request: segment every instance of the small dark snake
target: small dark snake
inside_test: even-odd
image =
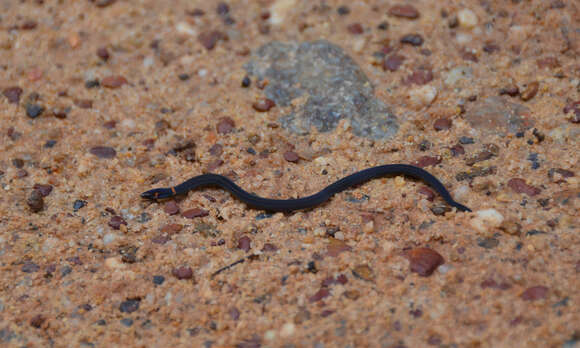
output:
[[[282,200],[262,198],[247,192],[226,177],[215,174],[205,174],[194,177],[174,187],[168,188],[157,188],[142,193],[141,197],[152,200],[164,199],[184,194],[199,187],[218,186],[226,190],[251,207],[267,211],[278,212],[288,212],[315,207],[330,199],[333,195],[353,186],[364,183],[372,179],[389,175],[406,175],[424,181],[437,191],[442,198],[451,206],[463,212],[472,212],[469,208],[453,200],[450,194],[441,182],[431,174],[423,169],[415,166],[403,164],[391,164],[369,168],[350,175],[333,183],[317,193],[303,198]]]

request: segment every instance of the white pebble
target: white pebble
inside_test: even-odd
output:
[[[497,228],[500,226],[504,219],[503,215],[494,209],[486,209],[475,212],[476,216],[471,220],[471,226],[477,230],[481,232],[488,232],[492,229]]]
[[[152,66],[154,63],[154,57],[152,56],[148,56],[143,59],[143,66],[144,68],[148,68]]]
[[[471,79],[471,78],[473,74],[473,69],[469,67],[465,66],[460,66],[454,68],[447,73],[447,77],[445,80],[445,84],[452,86],[456,84],[459,81],[463,79],[467,79],[467,80]]]
[[[119,257],[110,257],[105,260],[105,266],[110,269],[123,269],[126,267],[125,264],[123,264]]]
[[[427,106],[431,104],[435,99],[437,95],[437,89],[432,86],[421,86],[410,91],[409,95],[411,102],[417,106]]]
[[[288,322],[283,325],[280,332],[280,336],[284,338],[287,338],[291,336],[295,333],[296,329],[295,324],[290,322]]]
[[[472,11],[468,9],[463,9],[459,11],[457,15],[460,26],[464,27],[465,28],[471,28],[475,27],[478,23],[478,19],[475,13]]]
[[[283,23],[287,16],[290,11],[294,8],[296,4],[296,0],[277,0],[270,8],[271,15],[270,20],[271,23],[277,25]]]
[[[177,32],[181,34],[184,34],[194,36],[198,33],[197,32],[192,26],[185,22],[179,22],[176,27]]]
[[[112,233],[107,233],[103,238],[103,243],[105,246],[113,242],[116,238],[117,237],[116,234]]]

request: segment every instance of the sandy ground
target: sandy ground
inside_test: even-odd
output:
[[[23,1],[0,1],[0,345],[7,347],[193,346],[198,347],[574,347],[580,345],[579,125],[580,111],[580,4],[576,1],[360,1],[254,0],[226,2],[141,0]],[[268,81],[249,74],[245,67],[260,46],[273,42],[308,42],[323,39],[343,49],[369,78],[376,98],[390,107],[398,122],[395,136],[373,140],[354,135],[348,118],[326,133],[314,127],[304,136],[285,129],[279,119],[305,103],[298,97],[289,106],[264,106]],[[440,179],[458,201],[473,209],[472,214],[450,210],[424,183],[404,177],[378,179],[342,193],[316,209],[286,214],[269,214],[249,208],[220,189],[203,189],[164,203],[141,200],[140,193],[151,188],[172,186],[206,171],[227,175],[245,189],[265,197],[282,198],[306,196],[354,171],[387,163],[417,163]]]

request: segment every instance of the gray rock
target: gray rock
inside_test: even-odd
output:
[[[388,107],[374,96],[374,89],[369,80],[357,64],[339,47],[325,40],[313,41],[315,42],[291,43],[271,42],[261,47],[255,52],[251,61],[245,65],[246,71],[260,80],[267,79],[269,83],[265,89],[266,97],[273,100],[280,106],[290,106],[292,100],[301,97],[305,100],[290,113],[280,118],[281,125],[286,129],[301,134],[308,134],[311,126],[315,127],[321,132],[327,132],[335,129],[341,119],[349,119],[354,133],[359,136],[375,139],[386,139],[395,135],[399,128],[397,120]]]

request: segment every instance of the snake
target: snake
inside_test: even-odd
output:
[[[445,201],[449,206],[454,207],[459,211],[466,212],[472,212],[469,208],[455,201],[447,189],[437,178],[427,171],[419,167],[405,164],[388,164],[373,167],[362,170],[347,176],[329,185],[317,193],[305,197],[293,199],[274,199],[264,198],[248,192],[243,189],[228,178],[217,174],[204,174],[193,177],[176,186],[167,188],[156,188],[142,193],[140,197],[150,200],[168,199],[180,195],[184,195],[193,190],[203,187],[220,187],[228,191],[238,199],[253,208],[270,212],[289,212],[313,208],[331,199],[334,195],[354,186],[362,184],[376,178],[395,175],[403,175],[422,180],[434,189]]]

